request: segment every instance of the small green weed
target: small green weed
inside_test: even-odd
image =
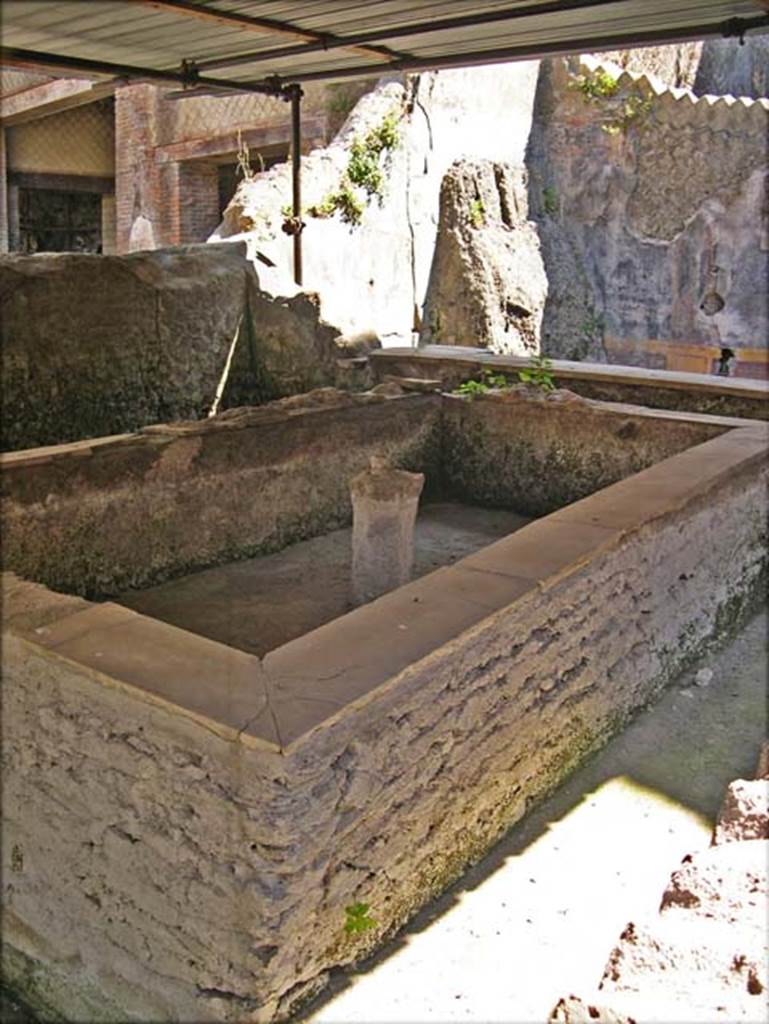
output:
[[[377,922],[373,917],[369,916],[369,904],[365,903],[357,902],[346,907],[345,912],[346,918],[344,926],[344,931],[349,934],[361,933],[377,926]]]
[[[559,209],[559,199],[557,189],[552,184],[542,189],[543,208],[545,213],[550,216],[557,214]]]
[[[652,96],[639,84],[634,85],[628,95],[623,98],[619,96],[620,88],[618,80],[601,67],[594,71],[575,75],[570,86],[582,94],[586,101],[594,103],[616,99],[618,103],[609,103],[610,116],[600,126],[605,133],[611,135],[627,134],[632,126],[641,127],[652,108]]]
[[[652,104],[651,96],[637,92],[628,96],[621,104],[616,114],[602,124],[602,130],[609,135],[627,134],[631,127],[636,126],[640,128],[651,110]]]
[[[486,221],[484,204],[481,198],[477,198],[470,204],[470,219],[474,228],[479,229],[484,226]]]
[[[552,363],[546,356],[538,355],[532,357],[527,368],[518,371],[518,377],[521,383],[536,387],[546,392],[554,390],[555,386],[552,375]]]
[[[470,379],[461,383],[453,392],[453,394],[473,399],[485,394],[492,389],[500,389],[508,387],[509,383],[506,377],[501,374],[494,374],[490,369],[484,369],[480,375],[480,379]]]
[[[586,342],[591,343],[599,339],[603,334],[605,323],[603,315],[597,314],[594,309],[589,309],[580,325],[580,332],[581,336]]]

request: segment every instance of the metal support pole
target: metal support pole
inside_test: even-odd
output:
[[[302,219],[301,176],[301,106],[302,90],[299,85],[290,86],[291,94],[292,167],[292,190],[294,231],[293,239],[294,273],[295,281],[298,285],[302,284],[303,275],[302,270],[302,245],[301,234],[303,226]]]

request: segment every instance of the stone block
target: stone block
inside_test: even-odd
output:
[[[356,604],[363,604],[410,581],[413,567],[414,549],[414,527],[420,494],[424,485],[424,474],[388,468],[385,461],[373,455],[370,468],[352,479],[350,487],[353,509],[352,597]]]

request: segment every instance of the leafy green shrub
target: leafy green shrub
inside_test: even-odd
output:
[[[616,99],[620,103],[610,103],[610,114],[601,126],[602,130],[609,135],[627,134],[632,126],[640,127],[651,110],[652,104],[652,95],[639,84],[634,85],[628,95],[622,99],[619,95],[620,89],[619,81],[603,68],[599,68],[594,71],[584,73],[574,76],[570,87],[579,91],[588,102],[594,103]]]
[[[398,116],[393,112],[385,117],[380,124],[369,131],[363,139],[357,138],[352,141],[347,167],[338,189],[330,193],[319,203],[309,208],[308,212],[312,217],[327,218],[338,212],[344,222],[354,226],[360,223],[366,206],[355,192],[356,187],[364,192],[368,201],[375,196],[381,201],[384,190],[384,175],[381,165],[382,154],[395,148],[399,141]]]
[[[619,89],[618,81],[609,72],[602,68],[598,68],[594,71],[589,71],[575,76],[571,86],[582,94],[586,99],[595,101],[615,96]]]
[[[502,389],[508,387],[509,383],[506,377],[502,374],[495,374],[489,369],[481,370],[480,379],[470,379],[461,383],[453,392],[453,394],[473,399],[487,393],[490,389]]]

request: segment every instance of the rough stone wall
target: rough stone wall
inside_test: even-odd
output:
[[[69,1019],[97,1022],[135,1020],[197,1021],[233,1019],[230,992],[252,993],[255,1004],[268,988],[262,977],[276,950],[276,924],[292,901],[282,873],[296,833],[285,797],[286,772],[280,755],[239,744],[234,729],[217,734],[159,702],[146,702],[129,689],[112,688],[99,679],[6,636],[4,658],[24,668],[5,677],[4,720],[7,724],[3,779],[4,975],[27,994],[35,1008],[58,1008]]]
[[[519,391],[487,395],[474,400],[448,396],[444,399],[442,425],[442,455],[443,487],[458,499],[495,507],[511,508],[524,515],[544,516],[694,445],[723,433],[726,427],[713,422],[642,415],[631,406],[613,408],[594,404],[568,392],[556,391],[547,396],[531,397],[524,387]]]
[[[576,75],[595,76],[596,63],[584,59],[580,66],[559,61],[543,64],[528,158],[531,206],[538,223],[549,287],[542,332],[542,348],[551,355],[649,365],[678,343],[703,353],[700,372],[712,372],[712,359],[722,345],[739,350],[764,350],[769,332],[769,308],[765,284],[769,271],[765,193],[769,134],[769,101],[700,98],[624,71],[617,79],[617,94],[588,99],[578,90]],[[699,365],[671,366],[678,369],[700,369]]]
[[[660,81],[675,87],[692,88],[699,70],[702,57],[703,48],[710,44],[699,41],[693,41],[687,43],[639,47],[630,49],[603,51],[595,56],[602,62],[610,62],[625,70],[653,76]]]
[[[3,887],[7,909],[4,955],[10,981],[24,983],[26,996],[79,1020],[170,1019],[181,1021],[270,1020],[324,983],[329,969],[364,955],[444,888],[495,839],[662,687],[713,636],[732,626],[760,582],[765,538],[765,490],[755,459],[692,490],[663,514],[640,520],[627,481],[603,494],[615,516],[631,516],[633,529],[606,529],[590,560],[526,585],[517,600],[499,608],[495,588],[512,588],[519,569],[503,560],[508,539],[468,560],[469,573],[486,589],[487,612],[476,607],[470,627],[466,600],[450,641],[445,621],[433,626],[443,638],[438,647],[345,709],[346,681],[339,674],[316,680],[297,705],[327,703],[325,722],[277,751],[249,746],[247,730],[215,730],[171,712],[168,704],[87,670],[41,646],[39,611],[20,617],[5,645]],[[386,635],[367,634],[380,651],[402,613],[402,602],[452,600],[438,572],[355,613],[364,632],[379,608]],[[283,706],[292,681],[276,678],[269,659],[242,667]],[[344,907],[366,901],[377,926],[359,935],[345,933]],[[550,527],[544,519],[529,528],[536,560],[553,559],[542,543]],[[571,543],[586,527],[577,508],[566,521]],[[57,614],[43,607],[43,622]]]
[[[5,568],[53,587],[84,594],[112,593],[208,565],[278,549],[347,524],[351,517],[349,479],[368,465],[370,454],[384,454],[405,468],[420,468],[434,459],[433,436],[440,400],[428,395],[387,400],[379,396],[351,396],[330,390],[253,409],[233,410],[203,422],[154,427],[142,433],[18,456],[5,456],[0,464],[3,493],[3,543]]]
[[[521,355],[537,352],[547,284],[535,225],[529,221],[525,171],[507,164],[465,160],[454,163],[441,183],[439,223],[424,308],[420,343],[461,344],[487,347],[497,352]]]
[[[537,61],[416,75],[404,80],[384,80],[362,97],[332,144],[303,158],[303,204],[308,211],[337,189],[348,164],[352,144],[392,114],[398,119],[399,144],[381,160],[385,183],[381,201],[358,193],[365,207],[360,225],[344,224],[339,214],[324,219],[305,214],[303,237],[305,286],[321,294],[322,314],[346,332],[373,330],[382,338],[409,336],[419,325],[435,243],[441,179],[454,160],[469,156],[522,164],[536,85]],[[273,294],[293,295],[292,242],[281,232],[282,209],[291,203],[291,171],[285,163],[239,188],[212,240],[245,236],[252,254],[261,249],[277,266],[273,275],[259,274]]]
[[[229,392],[240,402],[257,402],[335,382],[337,349],[333,340],[337,332],[319,319],[318,309],[310,297],[272,307],[240,245],[190,247],[118,256],[62,254],[29,257],[9,256],[0,259],[3,365],[2,441],[5,451],[130,431],[147,424],[206,416],[213,403],[234,341],[238,336]]]
[[[736,39],[709,39],[703,43],[695,77],[691,87],[696,95],[727,95],[757,98],[769,96],[769,34],[747,36],[742,44]]]

